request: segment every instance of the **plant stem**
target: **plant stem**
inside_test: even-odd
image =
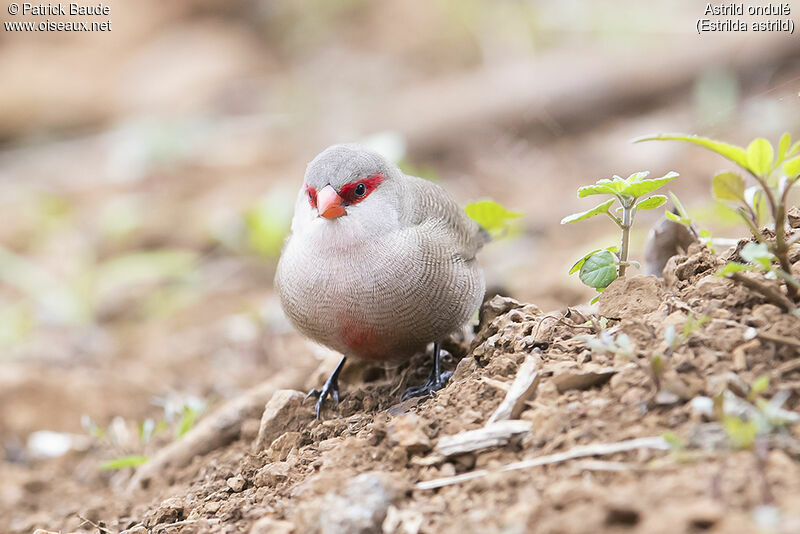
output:
[[[624,277],[626,272],[628,255],[630,231],[633,219],[634,209],[623,206],[622,222],[620,226],[622,233],[619,260],[620,260],[618,273],[620,277]]]
[[[747,214],[743,209],[739,208],[737,212],[741,217],[750,230],[753,236],[760,244],[765,242],[763,234],[761,232],[751,219],[747,215]]]
[[[782,269],[788,273],[791,273],[791,264],[788,259],[788,247],[785,237],[786,213],[786,201],[789,189],[794,185],[796,179],[791,179],[785,184],[785,188],[780,197],[776,200],[772,190],[769,186],[766,179],[747,169],[750,173],[757,181],[766,195],[775,226],[775,244],[772,251],[777,258]],[[797,288],[791,285],[787,285],[787,292],[789,299],[793,302],[797,300],[798,294]]]
[[[790,275],[792,273],[791,264],[788,258],[789,245],[786,239],[786,206],[789,192],[798,179],[797,177],[788,180],[784,185],[784,189],[778,201],[775,217],[775,233],[776,235],[775,254],[779,261],[781,269]],[[787,282],[787,293],[790,300],[797,301],[798,295],[798,288]]]

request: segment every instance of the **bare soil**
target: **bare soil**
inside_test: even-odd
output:
[[[750,386],[763,374],[771,377],[763,398],[789,391],[785,409],[798,410],[800,317],[783,312],[760,295],[712,274],[724,260],[695,245],[690,254],[670,259],[663,279],[639,276],[615,282],[599,300],[599,315],[608,319],[607,324],[592,323],[588,312],[574,309],[543,314],[538,307],[498,296],[486,303],[477,333],[468,346],[455,341],[448,344],[456,368],[448,386],[433,397],[397,403],[400,389],[408,382],[420,381],[426,374],[424,354],[399,370],[353,366],[344,378],[342,402],[337,409],[326,409],[322,421],[314,420],[312,406],[299,392],[279,391],[273,399],[262,422],[259,411],[242,415],[231,441],[208,453],[193,455],[187,465],[168,465],[143,482],[129,469],[103,475],[91,467],[106,453],[99,446],[55,460],[24,464],[3,463],[2,517],[8,518],[9,532],[29,532],[36,528],[67,532],[106,529],[112,532],[376,532],[417,533],[482,532],[755,532],[754,510],[780,510],[779,533],[800,531],[800,425],[794,423],[775,431],[755,448],[737,449],[716,416],[698,409],[696,398],[732,395],[747,398]],[[518,419],[532,423],[531,430],[499,445],[449,457],[436,452],[441,437],[484,427],[527,356],[540,359],[541,381]],[[499,469],[515,461],[569,451],[578,446],[665,435],[677,436],[669,450],[639,449],[508,471]],[[583,335],[598,336],[601,326],[614,338],[624,333],[630,338],[630,354],[589,348]],[[680,333],[688,318],[709,318],[669,355],[664,332],[671,325]],[[486,469],[484,476],[434,489],[417,489],[418,483]],[[272,377],[274,387],[303,389],[297,375],[293,378]],[[655,381],[650,358],[655,353],[665,354],[663,371]],[[316,375],[318,380],[336,359],[327,358]]]

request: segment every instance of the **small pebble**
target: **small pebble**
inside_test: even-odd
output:
[[[241,492],[245,486],[245,482],[244,478],[240,475],[235,476],[230,478],[226,480],[227,486],[234,492]]]

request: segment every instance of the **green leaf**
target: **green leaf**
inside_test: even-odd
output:
[[[766,243],[754,243],[750,242],[743,247],[739,254],[742,259],[749,263],[760,265],[765,270],[769,270],[773,261],[776,259],[774,255],[769,250]]]
[[[597,288],[605,288],[618,277],[615,256],[610,252],[605,250],[596,253],[586,259],[580,269],[579,277],[583,283],[590,287]]]
[[[522,213],[509,210],[497,202],[490,200],[482,200],[466,205],[465,210],[466,214],[488,232],[495,234],[501,231],[507,227],[508,220],[521,217]]]
[[[750,266],[736,262],[728,262],[727,264],[716,272],[715,275],[720,277],[735,273],[735,272],[748,271],[753,270]]]
[[[753,211],[756,215],[757,223],[760,225],[763,220],[767,217],[767,210],[765,194],[761,186],[752,186],[745,189],[744,196],[745,201],[752,207]],[[747,217],[746,213],[740,212],[741,217]]]
[[[789,178],[793,178],[800,174],[800,156],[788,160],[783,164],[783,168],[785,175]]]
[[[712,190],[714,197],[720,200],[727,200],[744,201],[745,181],[740,175],[734,172],[723,172],[714,176],[712,182]]]
[[[620,190],[624,187],[624,184],[620,185],[620,182],[614,182],[607,179],[597,181],[594,185],[583,186],[579,188],[577,194],[579,198],[584,198],[591,195],[606,194],[618,195]]]
[[[617,199],[612,198],[607,201],[589,210],[582,212],[573,214],[566,217],[561,220],[561,224],[566,224],[587,219],[600,214],[607,213],[611,205]]]
[[[774,151],[772,146],[769,141],[763,138],[757,138],[750,143],[747,149],[747,167],[754,173],[759,176],[765,177],[771,172],[774,155]]]
[[[790,147],[791,143],[791,136],[789,132],[785,132],[780,138],[777,157],[777,161],[782,161],[786,158],[786,154]]]
[[[662,434],[662,438],[668,443],[669,447],[673,450],[680,450],[684,449],[687,445],[685,441],[675,434],[671,432],[666,432]]]
[[[663,176],[664,177],[649,179],[644,179],[636,181],[627,185],[621,192],[622,195],[626,195],[632,197],[639,197],[649,193],[661,187],[679,176],[677,172],[670,172]]]
[[[571,268],[569,272],[570,275],[578,271],[586,260],[591,256],[596,253],[602,250],[606,250],[615,254],[619,251],[617,246],[611,246],[604,249],[596,249],[591,251],[585,255],[574,264]]]
[[[721,155],[745,168],[748,168],[748,161],[747,152],[741,147],[707,138],[694,135],[672,134],[658,135],[642,137],[634,140],[634,142],[639,142],[653,140],[673,140],[682,141],[702,146]]]
[[[193,427],[198,417],[203,410],[190,407],[191,406],[184,406],[180,421],[179,422],[175,434],[176,439],[181,437]]]
[[[785,155],[785,158],[789,158],[800,152],[800,141],[797,141],[788,149]]]
[[[626,180],[627,184],[635,183],[641,181],[647,177],[651,173],[648,171],[642,171],[631,174]]]
[[[757,434],[757,429],[755,421],[745,421],[735,416],[726,416],[723,421],[723,426],[732,445],[738,449],[749,449],[753,447]]]
[[[579,270],[587,259],[594,254],[600,251],[602,249],[595,249],[584,256],[575,263],[571,268],[568,274],[573,274]]]
[[[148,461],[148,457],[137,455],[130,455],[116,458],[105,462],[101,463],[99,467],[100,470],[116,470],[128,467],[136,467],[145,463]]]
[[[681,202],[675,194],[670,191],[669,194],[670,198],[672,201],[680,216],[687,219],[689,218],[689,214]]]
[[[749,398],[751,394],[754,398],[755,397],[767,391],[769,387],[770,382],[769,375],[761,375],[752,383]]]
[[[678,216],[670,211],[665,211],[665,217],[672,221],[686,226],[690,226],[692,222],[691,219]]]
[[[667,197],[663,195],[654,195],[637,203],[635,206],[635,209],[640,210],[648,210],[657,208],[666,203]]]

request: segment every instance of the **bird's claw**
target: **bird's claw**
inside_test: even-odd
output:
[[[305,399],[312,397],[316,397],[315,410],[316,419],[319,420],[322,405],[325,399],[329,396],[332,398],[334,408],[338,407],[339,401],[338,380],[332,376],[329,378],[321,389],[314,388],[309,391]]]
[[[408,388],[403,394],[401,398],[401,402],[417,396],[426,396],[445,387],[453,373],[448,371],[447,371],[438,376],[431,375],[426,383],[420,386],[412,387]]]

